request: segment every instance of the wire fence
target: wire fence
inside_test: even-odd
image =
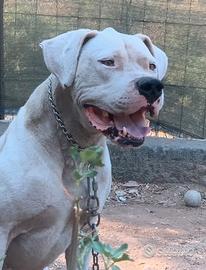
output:
[[[1,103],[6,113],[15,113],[24,103],[35,87],[47,77],[48,73],[43,62],[42,56],[38,45],[42,40],[66,31],[81,28],[87,28],[99,30],[110,26],[121,32],[134,34],[142,32],[150,36],[154,43],[161,47],[167,54],[169,58],[169,68],[165,82],[165,105],[156,124],[164,126],[167,130],[174,130],[181,134],[187,134],[193,137],[206,138],[206,31],[206,0],[107,0],[102,1],[86,0],[6,0],[4,4],[4,68],[4,96],[1,95]]]

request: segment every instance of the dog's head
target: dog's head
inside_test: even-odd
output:
[[[113,141],[123,145],[140,146],[144,141],[144,137],[150,132],[149,121],[145,118],[148,113],[152,116],[157,116],[163,105],[164,95],[161,80],[165,75],[167,68],[167,57],[164,52],[155,46],[147,36],[141,34],[131,35],[121,34],[110,27],[102,31],[93,31],[86,29],[68,32],[51,39],[42,42],[40,45],[43,49],[44,59],[48,69],[55,74],[63,88],[72,88],[72,98],[79,112],[81,124],[88,129],[92,129],[102,133]]]

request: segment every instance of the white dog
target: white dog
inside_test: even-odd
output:
[[[140,146],[149,131],[148,122],[145,117],[146,113],[157,115],[163,104],[163,86],[160,81],[166,73],[167,65],[167,58],[164,52],[152,44],[151,40],[143,34],[128,35],[117,32],[110,27],[102,31],[93,31],[86,29],[68,32],[51,39],[43,41],[40,45],[43,50],[44,61],[51,74],[41,85],[37,87],[27,102],[20,110],[17,116],[0,140],[0,259],[6,255],[5,260],[0,262],[0,269],[25,270],[41,270],[56,259],[71,243],[73,218],[72,213],[75,197],[81,195],[86,198],[86,186],[84,182],[78,189],[71,175],[73,169],[69,149],[72,144],[77,144],[81,147],[86,147],[92,145],[98,145],[104,147],[103,158],[104,167],[100,169],[96,179],[99,185],[98,194],[100,201],[100,212],[110,190],[111,180],[111,167],[109,155],[106,143],[106,137],[120,145]],[[72,138],[71,144],[66,138],[55,118],[48,96],[49,88],[52,92],[53,98],[64,122],[68,133]],[[88,269],[86,263],[84,269]]]

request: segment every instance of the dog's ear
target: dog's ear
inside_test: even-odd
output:
[[[168,59],[166,55],[163,51],[153,44],[149,37],[145,35],[141,34],[137,34],[138,37],[143,40],[143,41],[151,53],[156,59],[157,68],[158,74],[159,79],[162,80],[166,73],[168,65]]]
[[[74,31],[70,31],[47,40],[41,41],[40,46],[43,51],[43,55],[45,63],[49,71],[55,75],[58,79],[60,83],[63,88],[70,86],[73,83],[75,76],[78,60],[81,50],[82,46],[84,45],[86,41],[93,37],[97,34],[97,31],[93,31],[89,29],[82,29]]]

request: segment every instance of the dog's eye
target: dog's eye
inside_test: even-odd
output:
[[[149,65],[149,69],[153,71],[156,69],[156,65],[154,63],[150,63]]]
[[[99,62],[106,66],[114,66],[115,64],[113,59],[105,59],[103,60],[99,60]]]

